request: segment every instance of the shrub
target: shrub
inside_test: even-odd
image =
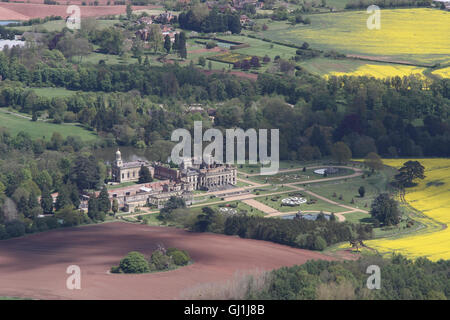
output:
[[[127,256],[121,260],[119,266],[121,270],[125,273],[142,273],[149,272],[150,268],[148,263],[144,256],[140,253],[135,251],[131,251]]]
[[[8,237],[8,232],[7,234],[5,226],[0,224],[0,240],[7,239]]]
[[[154,270],[158,271],[170,269],[172,260],[170,256],[165,255],[159,250],[155,250],[152,254],[151,258],[150,259],[150,267],[152,271]]]
[[[7,233],[9,237],[17,237],[21,236],[25,234],[25,227],[24,223],[18,220],[14,220],[5,224],[6,233]]]
[[[326,248],[327,244],[324,238],[320,236],[316,236],[314,240],[314,244],[313,246],[315,250],[324,250]]]
[[[119,266],[113,266],[112,268],[111,266],[110,272],[113,273],[123,273],[123,272]]]
[[[176,250],[170,253],[170,254],[168,253],[169,256],[172,257],[173,263],[178,266],[183,266],[188,264],[190,260],[189,256],[184,252],[177,249]]]
[[[58,223],[56,218],[53,216],[51,217],[45,217],[42,219],[46,222],[48,229],[56,229],[58,227]]]

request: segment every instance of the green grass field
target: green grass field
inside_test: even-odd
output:
[[[284,194],[280,194],[275,196],[275,197],[279,198],[275,201],[271,200],[274,196],[261,196],[254,199],[258,201],[281,212],[289,212],[301,210],[322,211],[320,210],[337,213],[340,212],[347,211],[349,210],[329,203],[319,199],[315,199],[318,201],[314,204],[303,204],[296,206],[281,206],[281,200],[290,196],[286,193]],[[305,198],[308,200],[315,197],[313,197],[305,193]]]
[[[56,88],[47,87],[43,88],[30,88],[39,96],[50,98],[53,98],[62,97],[62,98],[71,96],[71,95],[75,94],[75,91],[68,90],[64,88]]]
[[[68,136],[79,136],[84,141],[92,141],[98,138],[96,134],[76,125],[64,124],[56,124],[40,121],[33,122],[33,121],[3,112],[0,112],[0,127],[6,128],[11,134],[15,135],[21,131],[29,133],[32,139],[43,138],[41,139],[49,140],[54,132],[58,132],[65,138]]]
[[[307,185],[306,189],[339,203],[362,209],[369,211],[372,201],[381,193],[390,191],[388,182],[396,172],[391,168],[387,168],[368,177],[366,173],[366,178],[359,177],[343,180],[332,181]],[[365,192],[364,197],[360,197],[358,190],[360,186],[364,186]],[[352,199],[354,200],[354,204],[350,204]],[[338,199],[342,194],[342,200]]]
[[[450,37],[448,37],[448,26],[450,22],[450,13],[440,10],[419,8],[415,9],[385,9],[381,11],[381,28],[371,30],[367,28],[367,20],[369,16],[365,11],[349,11],[340,13],[318,14],[308,15],[311,20],[311,25],[304,25],[300,24],[293,26],[285,22],[270,22],[268,31],[260,32],[257,36],[299,45],[306,41],[312,48],[324,50],[334,50],[342,53],[388,57],[392,59],[426,63],[443,62],[448,60],[448,52],[450,52]]]
[[[66,28],[66,24],[65,20],[56,20],[52,21],[49,21],[42,24],[37,25],[25,26],[14,27],[12,28],[18,30],[22,31],[39,32],[48,32],[61,31],[65,26]],[[112,26],[116,25],[115,24],[120,22],[120,20],[96,20],[98,30],[99,29],[103,29]]]
[[[300,182],[311,180],[322,179],[347,175],[353,174],[353,170],[345,169],[340,169],[339,173],[327,176],[328,177],[314,173],[314,169],[307,169],[304,173],[300,168],[298,171],[286,172],[281,172],[277,174],[268,176],[263,175],[249,176],[248,179],[255,182],[261,183],[278,184],[282,184]]]

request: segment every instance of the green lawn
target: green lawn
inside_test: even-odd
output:
[[[65,26],[66,28],[66,23],[64,19],[63,20],[59,20],[49,21],[42,24],[37,25],[25,26],[13,27],[14,29],[22,31],[41,32],[48,32],[61,31]],[[99,29],[103,29],[112,26],[116,25],[115,24],[120,22],[120,20],[96,20],[97,22],[97,28]]]
[[[308,169],[304,172],[300,168],[298,171],[286,172],[281,172],[277,174],[268,176],[264,175],[249,176],[248,179],[259,183],[282,184],[300,182],[311,180],[322,179],[343,176],[352,174],[354,170],[346,169],[340,169],[339,173],[331,175],[325,176],[313,173],[315,169]]]
[[[137,182],[131,181],[130,182],[126,182],[114,185],[108,185],[107,188],[111,190],[124,187],[135,185],[137,184]]]
[[[6,128],[11,134],[15,135],[21,131],[28,133],[32,139],[42,138],[49,141],[53,133],[54,132],[58,132],[65,138],[68,136],[79,136],[84,141],[92,141],[97,139],[98,137],[95,133],[87,130],[77,125],[71,124],[55,124],[47,122],[39,121],[34,122],[30,120],[6,113],[2,110],[0,113],[0,127]]]
[[[348,211],[347,209],[331,204],[322,200],[316,199],[318,201],[314,204],[303,204],[296,206],[281,206],[281,200],[290,196],[286,193],[274,196],[261,196],[254,199],[269,206],[281,212],[288,212],[301,210],[324,211],[333,212],[337,213],[338,212]],[[304,193],[305,198],[309,200],[314,197]],[[271,199],[276,196],[278,199],[274,201]]]
[[[278,192],[295,191],[295,189],[286,186],[278,185],[273,185],[269,187],[260,188],[256,188],[252,190],[252,193],[256,195],[263,195]]]
[[[64,88],[58,88],[46,87],[44,88],[31,88],[38,96],[47,97],[47,98],[68,97],[76,93],[75,91],[68,90]]]
[[[106,64],[120,64],[125,65],[137,63],[138,61],[137,59],[132,57],[131,55],[127,55],[123,57],[121,57],[118,55],[114,55],[95,52],[91,52],[88,56],[82,58],[82,63],[87,64],[98,64],[100,60],[104,60]],[[150,63],[154,65],[156,63]]]
[[[306,189],[332,200],[339,203],[344,204],[369,211],[372,201],[381,193],[393,191],[389,187],[389,181],[395,173],[395,170],[387,167],[381,171],[371,175],[369,178],[366,172],[366,178],[359,177],[343,180],[323,182],[307,185]],[[363,186],[366,191],[364,197],[360,197],[358,190],[360,186]],[[354,200],[354,204],[350,204],[352,199]],[[338,199],[342,194],[342,200]]]
[[[220,206],[225,206],[228,204],[237,204],[237,208],[235,208],[238,212],[242,211],[246,211],[248,215],[257,216],[264,216],[265,214],[261,211],[246,204],[240,201],[232,201],[230,202],[225,202],[219,205],[220,204],[209,205],[205,204],[204,206],[196,207],[192,207],[191,206],[190,211],[196,213],[201,213],[203,207],[211,207],[213,209],[218,210]],[[216,202],[217,200],[221,200],[216,198]]]

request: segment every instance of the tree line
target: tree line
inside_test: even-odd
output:
[[[234,34],[239,34],[241,31],[240,17],[238,14],[228,13],[222,13],[216,8],[214,8],[208,12],[203,11],[199,8],[195,8],[188,11],[180,13],[178,17],[178,21],[180,28],[204,33],[221,32],[229,31]]]
[[[450,280],[448,276],[450,265],[450,260],[441,260],[433,262],[425,258],[411,260],[401,255],[394,254],[390,257],[383,257],[379,255],[362,256],[358,261],[327,261],[321,260],[309,261],[300,266],[284,267],[270,272],[266,278],[264,285],[257,290],[252,290],[251,280],[239,285],[249,289],[246,293],[246,299],[267,300],[391,300],[446,300],[450,298]],[[379,290],[368,290],[367,285],[368,275],[366,271],[369,265],[376,265],[380,267],[381,286]]]

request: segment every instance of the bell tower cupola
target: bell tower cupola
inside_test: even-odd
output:
[[[118,167],[122,167],[123,163],[122,161],[121,154],[120,150],[118,149],[116,152],[116,156],[115,165]]]

